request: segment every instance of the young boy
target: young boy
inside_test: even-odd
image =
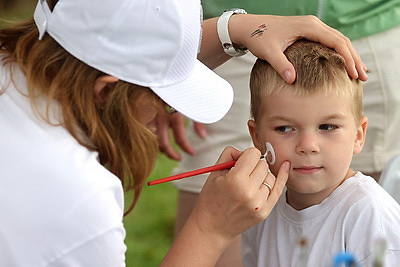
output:
[[[342,252],[352,253],[360,266],[373,266],[377,244],[382,239],[386,242],[385,254],[386,266],[398,266],[400,259],[400,206],[371,178],[349,168],[353,155],[361,151],[365,140],[367,120],[362,111],[362,84],[347,75],[343,59],[334,51],[320,44],[306,41],[298,41],[288,48],[285,53],[288,58],[294,65],[297,72],[296,82],[290,85],[284,82],[267,62],[258,59],[253,68],[250,82],[251,94],[251,111],[253,119],[247,123],[254,145],[264,153],[266,149],[266,142],[272,143],[275,153],[275,163],[270,165],[271,172],[276,175],[279,167],[283,161],[289,161],[291,165],[286,190],[268,218],[245,233],[242,239],[242,252],[245,266],[268,266],[281,267],[300,266],[300,260],[298,246],[301,241],[308,246],[306,253],[305,266],[332,266],[335,255]]]

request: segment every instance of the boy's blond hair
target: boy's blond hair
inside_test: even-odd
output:
[[[350,97],[353,99],[353,112],[356,122],[359,122],[363,115],[362,99],[363,95],[362,90],[362,83],[358,80],[350,78],[347,73],[344,60],[339,54],[323,45],[318,43],[304,40],[299,40],[286,49],[285,54],[288,59],[293,65],[297,73],[296,81],[292,84],[287,84],[279,75],[268,62],[258,59],[253,67],[250,78],[251,100],[251,114],[256,123],[259,119],[262,105],[262,101],[264,97],[276,94],[285,88],[292,88],[296,96],[309,95],[315,93],[321,93],[325,95],[336,95]]]

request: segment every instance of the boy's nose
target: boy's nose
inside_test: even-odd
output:
[[[296,153],[301,154],[315,154],[320,152],[320,149],[318,144],[317,139],[315,135],[311,133],[305,133],[300,136],[298,143],[296,147]]]

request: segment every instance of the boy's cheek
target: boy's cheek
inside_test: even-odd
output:
[[[272,174],[274,174],[275,177],[277,177],[280,167],[283,161],[281,161],[277,160],[275,163],[275,164],[269,166],[270,170],[271,170]]]
[[[288,161],[291,163],[292,163],[289,156],[281,153],[279,151],[275,150],[276,157],[275,158],[275,162],[273,165],[269,165],[269,167],[271,171],[274,175],[276,177],[282,164],[284,161]]]

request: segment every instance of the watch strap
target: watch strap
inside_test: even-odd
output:
[[[218,36],[220,40],[225,53],[231,56],[236,57],[244,55],[249,51],[246,49],[241,49],[235,46],[232,42],[229,34],[229,30],[228,26],[230,17],[235,14],[247,14],[247,13],[244,9],[240,9],[236,8],[238,9],[234,9],[226,10],[219,18],[217,24],[217,30]]]

